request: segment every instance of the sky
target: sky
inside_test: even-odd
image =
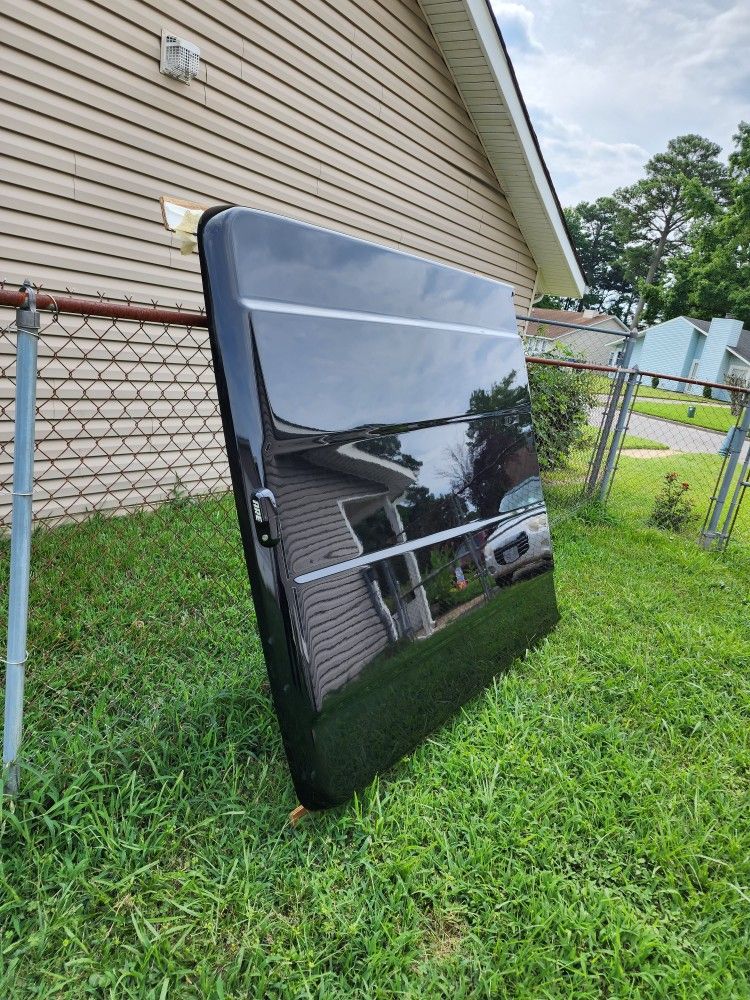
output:
[[[726,159],[738,121],[750,119],[750,0],[584,0],[570,3],[563,0],[491,0],[558,195],[564,206],[595,199],[639,178],[646,160],[676,135],[694,131],[719,143]]]

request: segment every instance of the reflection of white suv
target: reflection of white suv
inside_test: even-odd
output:
[[[487,540],[484,550],[484,557],[487,568],[500,584],[507,584],[522,576],[531,575],[551,565],[552,555],[548,519],[543,505],[535,505],[532,509],[512,514],[496,528]]]

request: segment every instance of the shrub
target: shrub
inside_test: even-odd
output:
[[[658,388],[660,381],[659,377],[657,376],[652,376],[651,379],[651,384],[654,389]]]
[[[704,385],[702,392],[703,392],[703,397],[707,399],[712,399],[712,390],[711,386]]]
[[[440,614],[450,607],[452,593],[456,584],[452,561],[441,550],[436,548],[430,554],[430,560],[429,575],[424,583],[428,601],[434,613]]]
[[[529,385],[532,402],[532,420],[539,463],[543,470],[557,469],[566,465],[574,448],[583,442],[588,423],[588,411],[595,401],[597,382],[595,374],[587,371],[531,363],[529,367]]]
[[[660,528],[673,531],[681,531],[693,517],[694,506],[693,502],[687,495],[690,485],[686,482],[678,482],[677,472],[671,472],[665,475],[663,487],[656,496],[649,523]]]
[[[740,416],[744,407],[750,400],[750,384],[744,376],[736,372],[727,372],[724,379],[726,384],[733,387],[730,391],[730,408],[732,415],[736,417]]]

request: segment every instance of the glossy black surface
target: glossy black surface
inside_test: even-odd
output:
[[[325,230],[247,209],[234,208],[206,214],[198,234],[223,423],[252,588],[274,699],[299,801],[313,809],[339,803],[410,749],[557,622],[550,539],[533,442],[525,363],[508,286]]]

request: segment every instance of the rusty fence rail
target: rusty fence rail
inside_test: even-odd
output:
[[[28,640],[37,681],[55,687],[55,665],[63,653],[77,663],[78,646],[60,651],[61,619],[75,617],[82,647],[95,648],[96,631],[113,617],[132,621],[121,638],[122,668],[137,671],[137,657],[149,657],[148,622],[176,615],[175,628],[195,631],[195,644],[201,643],[200,618],[186,597],[180,609],[179,595],[201,593],[201,600],[219,602],[226,618],[251,615],[214,379],[206,316],[203,312],[37,291],[36,303],[40,318],[33,479],[34,542],[32,546]],[[547,394],[547,412],[554,423],[556,380],[542,377],[545,371],[580,379],[589,403],[563,459],[547,462],[542,471],[552,526],[594,499],[603,500],[625,516],[702,538],[702,544],[723,547],[730,535],[741,544],[750,539],[749,511],[741,506],[748,478],[747,409],[729,386],[548,356],[528,359],[533,391]],[[0,584],[7,593],[18,365],[16,311],[27,302],[24,292],[0,287]],[[87,690],[83,663],[79,681],[82,705],[99,694]],[[153,603],[153,591],[177,594],[176,603]],[[0,631],[9,625],[3,600]]]

